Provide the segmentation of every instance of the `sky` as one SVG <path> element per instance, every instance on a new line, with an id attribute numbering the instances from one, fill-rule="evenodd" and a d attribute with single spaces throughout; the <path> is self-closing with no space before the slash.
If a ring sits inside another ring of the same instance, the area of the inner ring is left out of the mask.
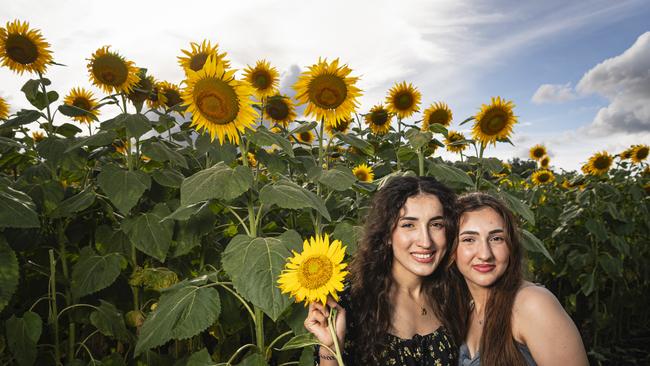
<path id="1" fill-rule="evenodd" d="M 593 153 L 604 150 L 617 154 L 632 144 L 650 144 L 650 21 L 650 0 L 525 1 L 459 0 L 369 1 L 256 0 L 220 1 L 122 1 L 100 2 L 72 0 L 47 1 L 27 0 L 0 0 L 0 25 L 16 19 L 28 21 L 31 28 L 38 28 L 51 45 L 55 61 L 67 66 L 51 66 L 46 74 L 62 97 L 73 87 L 81 86 L 103 95 L 88 79 L 87 60 L 97 48 L 108 45 L 158 79 L 180 84 L 184 75 L 176 60 L 182 49 L 188 50 L 190 42 L 212 41 L 227 53 L 233 67 L 241 70 L 261 59 L 269 60 L 281 73 L 280 88 L 285 93 L 293 96 L 292 86 L 300 73 L 321 57 L 338 58 L 353 70 L 352 75 L 360 77 L 358 85 L 363 91 L 358 112 L 365 113 L 374 105 L 384 101 L 388 90 L 397 82 L 405 81 L 417 87 L 422 94 L 421 112 L 435 101 L 447 102 L 455 118 L 450 128 L 469 134 L 470 124 L 459 126 L 460 122 L 473 115 L 495 95 L 513 101 L 518 119 L 512 138 L 515 146 L 500 143 L 485 153 L 502 159 L 527 158 L 529 148 L 536 144 L 546 145 L 554 169 L 577 170 Z M 13 111 L 29 106 L 19 89 L 30 75 L 19 75 L 2 66 L 0 70 L 0 95 L 8 101 Z M 443 152 L 443 159 L 456 160 L 456 155 Z"/>

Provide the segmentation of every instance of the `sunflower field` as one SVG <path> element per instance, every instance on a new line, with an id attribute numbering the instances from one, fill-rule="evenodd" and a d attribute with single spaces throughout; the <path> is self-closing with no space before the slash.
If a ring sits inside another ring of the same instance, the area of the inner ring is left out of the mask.
<path id="1" fill-rule="evenodd" d="M 337 243 L 337 256 L 354 254 L 370 196 L 392 175 L 431 175 L 460 193 L 478 190 L 489 191 L 505 200 L 521 219 L 523 241 L 528 251 L 527 276 L 553 291 L 579 327 L 592 364 L 648 364 L 650 337 L 650 244 L 648 146 L 641 143 L 621 152 L 594 152 L 580 172 L 554 171 L 544 144 L 530 147 L 530 159 L 503 161 L 485 155 L 496 144 L 510 143 L 517 121 L 514 102 L 495 96 L 474 115 L 456 123 L 448 105 L 421 95 L 414 83 L 398 82 L 369 110 L 360 109 L 358 79 L 350 67 L 337 60 L 320 59 L 306 68 L 294 86 L 295 97 L 278 94 L 279 72 L 265 59 L 240 71 L 232 68 L 225 52 L 212 42 L 191 43 L 175 60 L 186 74 L 178 84 L 158 80 L 110 46 L 99 47 L 88 59 L 87 70 L 79 70 L 79 83 L 89 80 L 102 92 L 100 96 L 81 86 L 60 95 L 47 77 L 47 70 L 59 66 L 42 32 L 17 19 L 0 26 L 0 64 L 26 80 L 20 91 L 1 91 L 25 98 L 32 107 L 15 111 L 0 97 L 0 365 L 313 365 L 311 343 L 302 325 L 307 309 L 282 290 L 278 281 L 293 252 L 300 253 L 307 238 L 327 236 Z M 324 283 L 340 272 L 324 265 L 303 284 Z M 458 162 L 445 161 L 436 153 L 443 149 L 458 154 Z M 304 117 L 295 112 L 297 105 L 305 105 Z"/>

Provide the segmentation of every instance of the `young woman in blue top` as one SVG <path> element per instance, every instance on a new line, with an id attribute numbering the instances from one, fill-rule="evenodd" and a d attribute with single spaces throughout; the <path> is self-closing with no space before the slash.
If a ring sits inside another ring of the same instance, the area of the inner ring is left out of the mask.
<path id="1" fill-rule="evenodd" d="M 460 197 L 458 203 L 458 234 L 452 245 L 448 264 L 450 292 L 449 302 L 451 331 L 458 343 L 462 345 L 460 350 L 459 365 L 464 366 L 528 365 L 551 366 L 578 366 L 589 365 L 580 335 L 575 325 L 553 294 L 545 288 L 523 280 L 522 271 L 522 250 L 515 218 L 502 202 L 487 194 L 477 192 Z"/>

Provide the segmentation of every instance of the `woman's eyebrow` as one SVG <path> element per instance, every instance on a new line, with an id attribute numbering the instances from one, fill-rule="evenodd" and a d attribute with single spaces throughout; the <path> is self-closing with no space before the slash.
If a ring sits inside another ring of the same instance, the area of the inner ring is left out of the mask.
<path id="1" fill-rule="evenodd" d="M 504 233 L 504 230 L 502 229 L 496 229 L 491 231 L 487 234 L 490 235 L 498 233 Z"/>
<path id="2" fill-rule="evenodd" d="M 475 231 L 467 230 L 465 231 L 464 231 L 458 234 L 461 235 L 479 235 L 479 233 Z"/>

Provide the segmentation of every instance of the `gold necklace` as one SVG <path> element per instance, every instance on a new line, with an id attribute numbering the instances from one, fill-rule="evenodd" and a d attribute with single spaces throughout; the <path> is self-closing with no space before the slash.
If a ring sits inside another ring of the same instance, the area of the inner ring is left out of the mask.
<path id="1" fill-rule="evenodd" d="M 407 297 L 409 297 L 417 306 L 421 308 L 420 315 L 425 316 L 429 313 L 428 312 L 425 306 L 423 306 L 417 303 L 414 298 L 411 298 L 407 293 Z"/>
<path id="2" fill-rule="evenodd" d="M 475 314 L 475 317 L 478 322 L 480 326 L 483 326 L 484 321 L 485 320 L 478 317 L 478 312 L 476 309 L 475 305 L 474 300 L 471 300 L 470 302 L 470 306 L 472 310 Z"/>

